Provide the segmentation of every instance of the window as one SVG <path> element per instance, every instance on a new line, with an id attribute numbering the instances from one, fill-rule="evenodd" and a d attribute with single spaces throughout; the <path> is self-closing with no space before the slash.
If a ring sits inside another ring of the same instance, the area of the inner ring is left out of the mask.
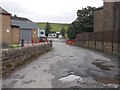
<path id="1" fill-rule="evenodd" d="M 40 32 L 40 34 L 44 34 L 44 32 Z"/>

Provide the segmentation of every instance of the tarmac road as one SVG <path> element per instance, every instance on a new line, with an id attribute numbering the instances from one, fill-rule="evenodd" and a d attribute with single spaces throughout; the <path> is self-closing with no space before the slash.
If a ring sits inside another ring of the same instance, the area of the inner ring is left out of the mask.
<path id="1" fill-rule="evenodd" d="M 54 42 L 53 45 L 53 50 L 45 54 L 40 56 L 34 60 L 27 64 L 22 66 L 11 73 L 10 74 L 3 77 L 3 88 L 77 88 L 105 88 L 103 87 L 115 88 L 119 87 L 117 81 L 118 83 L 118 63 L 116 59 L 117 58 L 112 58 L 108 56 L 106 56 L 98 52 L 93 51 L 86 49 L 85 49 L 78 47 L 71 46 L 64 43 L 56 42 Z M 75 78 L 75 77 L 80 77 L 76 79 Z M 68 77 L 69 75 L 69 79 Z"/>

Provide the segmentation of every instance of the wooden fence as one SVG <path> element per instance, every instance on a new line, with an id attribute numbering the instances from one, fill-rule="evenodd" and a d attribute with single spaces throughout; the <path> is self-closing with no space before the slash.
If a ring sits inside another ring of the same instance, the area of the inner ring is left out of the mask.
<path id="1" fill-rule="evenodd" d="M 120 39 L 119 34 L 120 36 L 120 32 L 119 30 L 116 30 L 112 31 L 105 31 L 97 32 L 85 33 L 77 34 L 76 39 L 76 43 L 78 46 L 82 46 L 85 47 L 99 50 L 105 52 L 112 54 L 120 55 L 120 47 L 119 49 L 120 45 Z"/>
<path id="2" fill-rule="evenodd" d="M 120 30 L 116 30 L 112 31 L 105 31 L 97 32 L 85 33 L 77 34 L 76 39 L 76 40 L 81 41 L 97 41 L 110 42 L 114 42 L 119 43 L 120 41 L 119 34 L 120 36 Z"/>

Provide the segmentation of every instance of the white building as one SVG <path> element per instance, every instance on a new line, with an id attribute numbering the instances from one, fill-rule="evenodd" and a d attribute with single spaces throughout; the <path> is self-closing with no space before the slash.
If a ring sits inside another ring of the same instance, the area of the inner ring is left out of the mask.
<path id="1" fill-rule="evenodd" d="M 49 33 L 48 36 L 50 38 L 57 38 L 57 34 L 55 33 Z"/>
<path id="2" fill-rule="evenodd" d="M 58 34 L 58 38 L 63 38 L 63 35 L 62 34 Z"/>
<path id="3" fill-rule="evenodd" d="M 60 32 L 56 32 L 57 36 L 57 38 L 63 38 L 63 36 Z"/>
<path id="4" fill-rule="evenodd" d="M 45 30 L 43 29 L 38 29 L 38 37 L 46 37 L 45 34 Z"/>

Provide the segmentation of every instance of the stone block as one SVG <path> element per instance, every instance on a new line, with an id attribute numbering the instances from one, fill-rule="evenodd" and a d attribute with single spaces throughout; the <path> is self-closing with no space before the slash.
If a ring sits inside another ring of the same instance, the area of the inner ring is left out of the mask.
<path id="1" fill-rule="evenodd" d="M 89 47 L 89 41 L 84 41 L 84 47 Z"/>
<path id="2" fill-rule="evenodd" d="M 95 48 L 96 44 L 95 46 L 96 42 L 94 41 L 89 41 L 89 48 L 94 49 L 95 49 Z"/>
<path id="3" fill-rule="evenodd" d="M 113 43 L 113 54 L 116 55 L 120 55 L 120 43 Z"/>
<path id="4" fill-rule="evenodd" d="M 104 52 L 111 54 L 112 54 L 112 42 L 104 42 Z"/>
<path id="5" fill-rule="evenodd" d="M 103 48 L 103 42 L 100 41 L 96 41 L 96 49 L 101 51 L 105 50 Z"/>

